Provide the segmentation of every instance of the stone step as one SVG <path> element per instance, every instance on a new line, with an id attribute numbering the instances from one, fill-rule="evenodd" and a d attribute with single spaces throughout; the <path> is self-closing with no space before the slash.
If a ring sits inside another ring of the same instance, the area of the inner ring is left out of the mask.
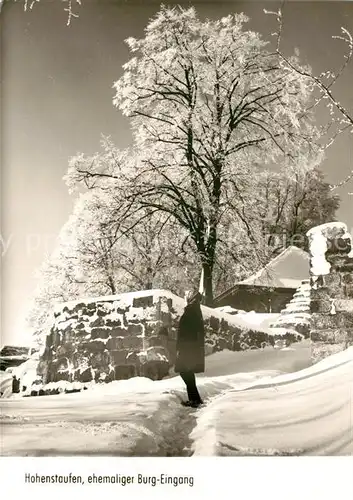
<path id="1" fill-rule="evenodd" d="M 310 329 L 310 325 L 309 325 L 305 323 L 282 323 L 284 324 L 276 325 L 275 325 L 269 328 L 289 328 L 297 331 L 301 333 L 309 333 Z"/>
<path id="2" fill-rule="evenodd" d="M 302 295 L 293 296 L 291 300 L 291 302 L 296 301 L 309 300 L 310 298 L 310 296 L 309 295 L 305 295 L 301 294 Z"/>
<path id="3" fill-rule="evenodd" d="M 291 301 L 286 304 L 285 308 L 281 310 L 280 315 L 274 322 L 270 323 L 269 328 L 275 331 L 286 331 L 291 330 L 295 333 L 303 334 L 305 337 L 309 333 L 311 321 L 310 306 L 311 302 L 310 283 L 309 279 L 305 280 L 302 280 L 301 284 L 295 292 Z"/>
<path id="4" fill-rule="evenodd" d="M 274 322 L 283 321 L 288 321 L 288 318 L 304 318 L 309 320 L 310 318 L 310 314 L 309 310 L 294 310 L 292 311 L 286 311 L 282 312 L 278 319 Z"/>
<path id="5" fill-rule="evenodd" d="M 303 334 L 309 334 L 310 330 L 310 326 L 309 325 L 297 324 L 285 324 L 281 325 L 278 325 L 270 328 L 270 330 L 272 330 L 277 329 L 275 330 L 282 329 L 289 329 L 297 332 Z"/>
<path id="6" fill-rule="evenodd" d="M 306 317 L 302 315 L 308 314 L 308 315 L 310 314 L 309 311 L 291 311 L 293 312 L 284 313 L 279 317 L 285 319 L 283 320 L 288 320 L 288 318 L 295 317 Z M 308 316 L 308 320 L 309 318 L 311 316 Z M 279 321 L 279 318 L 278 319 Z"/>
<path id="7" fill-rule="evenodd" d="M 284 321 L 276 323 L 273 323 L 271 327 L 273 328 L 282 327 L 286 327 L 289 325 L 294 328 L 297 327 L 305 327 L 310 328 L 311 324 L 311 323 L 304 319 L 298 319 L 296 320 L 292 320 Z"/>
<path id="8" fill-rule="evenodd" d="M 281 310 L 281 314 L 289 314 L 297 312 L 299 313 L 304 312 L 310 312 L 310 307 L 309 305 L 304 305 L 299 307 L 297 306 L 292 306 L 294 307 L 289 306 L 288 308 Z"/>
<path id="9" fill-rule="evenodd" d="M 286 305 L 296 306 L 300 308 L 301 307 L 310 307 L 310 305 L 311 301 L 305 300 L 301 300 L 297 302 L 291 302 L 288 304 Z"/>
<path id="10" fill-rule="evenodd" d="M 308 311 L 295 311 L 289 312 L 289 310 L 286 314 L 282 314 L 276 319 L 278 320 L 283 317 L 293 316 L 294 317 L 305 317 L 309 318 L 311 317 L 311 313 L 308 309 Z"/>
<path id="11" fill-rule="evenodd" d="M 311 318 L 311 314 L 308 312 L 298 312 L 296 313 L 289 314 L 285 315 L 282 315 L 275 320 L 274 323 L 276 323 L 283 320 L 287 321 L 289 317 L 290 318 L 297 318 L 310 320 Z"/>
<path id="12" fill-rule="evenodd" d="M 287 304 L 285 308 L 283 311 L 287 310 L 298 309 L 306 308 L 310 308 L 310 302 L 302 302 L 298 303 L 292 302 L 288 304 Z"/>
<path id="13" fill-rule="evenodd" d="M 310 296 L 308 295 L 306 296 L 301 296 L 293 297 L 290 302 L 292 303 L 309 302 L 310 302 Z"/>
<path id="14" fill-rule="evenodd" d="M 304 324 L 310 324 L 310 320 L 309 318 L 301 317 L 290 317 L 286 318 L 284 317 L 270 324 L 270 327 L 275 327 L 278 325 L 285 324 L 283 323 Z"/>
<path id="15" fill-rule="evenodd" d="M 299 307 L 302 305 L 309 305 L 311 300 L 305 299 L 299 298 L 301 299 L 296 299 L 291 301 L 286 304 L 286 308 L 290 306 L 294 306 L 295 305 Z"/>
<path id="16" fill-rule="evenodd" d="M 271 328 L 269 329 L 273 335 L 280 335 L 291 334 L 289 333 L 296 335 L 304 335 L 299 332 L 297 332 L 294 328 L 276 327 L 275 328 Z"/>
<path id="17" fill-rule="evenodd" d="M 293 294 L 293 296 L 292 301 L 293 299 L 302 298 L 309 298 L 311 294 L 311 291 L 309 290 L 305 291 L 299 290 Z"/>

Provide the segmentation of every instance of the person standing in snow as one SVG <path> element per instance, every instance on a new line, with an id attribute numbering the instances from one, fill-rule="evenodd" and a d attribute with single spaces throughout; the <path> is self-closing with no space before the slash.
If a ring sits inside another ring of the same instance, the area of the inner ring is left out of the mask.
<path id="1" fill-rule="evenodd" d="M 180 319 L 179 324 L 176 348 L 177 352 L 175 367 L 175 372 L 179 373 L 186 386 L 189 400 L 183 404 L 186 406 L 197 407 L 203 404 L 196 385 L 195 373 L 199 373 L 204 372 L 205 366 L 205 350 L 204 343 L 205 337 L 203 319 L 200 305 L 202 296 L 199 292 L 193 295 L 189 292 L 185 293 L 186 305 L 184 312 Z"/>

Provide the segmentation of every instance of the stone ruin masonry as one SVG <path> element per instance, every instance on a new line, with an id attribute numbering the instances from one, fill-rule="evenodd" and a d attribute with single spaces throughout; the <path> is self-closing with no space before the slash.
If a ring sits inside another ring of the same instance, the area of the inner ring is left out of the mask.
<path id="1" fill-rule="evenodd" d="M 92 381 L 99 382 L 126 379 L 135 376 L 144 376 L 153 379 L 160 379 L 168 375 L 170 368 L 174 365 L 176 353 L 176 340 L 178 323 L 184 307 L 184 301 L 170 292 L 162 290 L 153 290 L 137 293 L 130 293 L 65 303 L 57 309 L 51 331 L 46 340 L 46 345 L 37 370 L 43 384 L 62 381 L 88 383 Z M 264 331 L 251 329 L 238 326 L 232 316 L 226 320 L 221 314 L 202 306 L 206 336 L 205 355 L 225 349 L 240 350 L 251 348 L 260 348 L 266 345 L 274 345 L 275 340 L 284 336 L 270 335 Z M 289 342 L 296 341 L 291 331 L 287 336 Z"/>
<path id="2" fill-rule="evenodd" d="M 65 304 L 54 314 L 55 320 L 49 336 L 47 336 L 45 350 L 38 367 L 38 372 L 41 376 L 44 384 L 66 380 L 70 382 L 76 381 L 86 383 L 93 381 L 109 381 L 129 378 L 135 376 L 147 376 L 156 380 L 167 375 L 175 353 L 175 339 L 167 333 L 175 328 L 174 314 L 171 298 L 159 297 L 157 302 L 153 304 L 153 295 L 149 296 L 134 297 L 130 304 L 123 296 L 107 297 Z M 144 359 L 140 354 L 145 353 Z"/>
<path id="3" fill-rule="evenodd" d="M 307 233 L 310 247 L 311 283 L 311 302 L 310 307 L 311 319 L 312 358 L 314 362 L 353 345 L 353 258 L 352 239 L 345 224 L 336 222 L 315 227 Z"/>

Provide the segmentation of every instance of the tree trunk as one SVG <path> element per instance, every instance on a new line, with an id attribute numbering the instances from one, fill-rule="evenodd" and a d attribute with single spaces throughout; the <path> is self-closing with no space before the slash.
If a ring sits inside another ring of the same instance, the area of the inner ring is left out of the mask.
<path id="1" fill-rule="evenodd" d="M 116 287 L 115 286 L 114 279 L 109 274 L 108 279 L 108 285 L 111 291 L 112 295 L 116 295 L 117 293 Z"/>
<path id="2" fill-rule="evenodd" d="M 146 275 L 146 280 L 144 289 L 146 290 L 150 290 L 153 289 L 153 274 L 152 267 L 148 266 L 146 271 L 147 277 Z"/>
<path id="3" fill-rule="evenodd" d="M 202 264 L 203 276 L 203 285 L 204 295 L 203 304 L 209 307 L 213 307 L 213 270 L 211 266 L 207 262 Z"/>

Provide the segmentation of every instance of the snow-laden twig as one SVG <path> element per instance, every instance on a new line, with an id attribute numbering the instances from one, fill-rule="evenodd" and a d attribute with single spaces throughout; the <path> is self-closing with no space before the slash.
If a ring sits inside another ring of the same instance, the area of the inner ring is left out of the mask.
<path id="1" fill-rule="evenodd" d="M 78 14 L 74 13 L 73 8 L 73 3 L 79 6 L 83 5 L 81 0 L 62 0 L 60 1 L 66 4 L 66 6 L 63 10 L 68 13 L 67 25 L 68 27 L 71 23 L 72 18 L 79 18 Z M 35 4 L 40 2 L 42 0 L 24 0 L 24 9 L 25 11 L 32 10 Z"/>
<path id="2" fill-rule="evenodd" d="M 348 182 L 353 179 L 353 170 L 352 170 L 345 179 L 336 184 L 334 184 L 330 185 L 330 189 L 333 190 L 338 188 L 344 185 Z M 350 195 L 353 193 L 347 193 Z"/>
<path id="3" fill-rule="evenodd" d="M 329 71 L 323 72 L 318 77 L 301 68 L 296 67 L 292 61 L 283 54 L 280 47 L 283 29 L 283 15 L 282 11 L 284 2 L 282 2 L 281 8 L 276 12 L 264 10 L 265 14 L 277 16 L 276 18 L 278 25 L 278 30 L 273 34 L 277 37 L 276 52 L 280 58 L 288 67 L 299 75 L 311 81 L 316 88 L 320 91 L 321 95 L 315 102 L 314 106 L 318 105 L 323 99 L 328 99 L 328 107 L 330 103 L 337 109 L 342 116 L 341 125 L 348 126 L 353 129 L 353 116 L 338 100 L 333 94 L 331 89 L 338 79 L 343 73 L 353 58 L 353 36 L 346 28 L 341 27 L 342 36 L 333 36 L 332 38 L 344 41 L 348 45 L 348 50 L 346 54 L 344 54 L 344 62 L 336 73 Z M 331 82 L 324 83 L 323 78 L 331 78 Z M 332 108 L 330 108 L 330 114 L 332 114 Z"/>
<path id="4" fill-rule="evenodd" d="M 316 87 L 320 94 L 307 111 L 317 106 L 324 100 L 326 100 L 326 105 L 329 111 L 330 119 L 330 124 L 328 130 L 333 124 L 339 128 L 329 137 L 323 149 L 328 149 L 335 141 L 338 136 L 349 129 L 353 134 L 353 114 L 345 108 L 334 95 L 332 89 L 334 85 L 343 74 L 353 57 L 353 35 L 345 28 L 341 26 L 341 36 L 334 36 L 331 38 L 345 42 L 348 49 L 344 56 L 344 61 L 336 73 L 332 71 L 324 71 L 318 76 L 311 74 L 310 70 L 297 67 L 294 61 L 284 55 L 281 49 L 281 41 L 283 29 L 283 12 L 284 0 L 277 12 L 264 10 L 265 14 L 272 15 L 276 17 L 278 28 L 274 34 L 277 38 L 276 48 L 276 52 L 282 62 L 301 77 L 313 83 L 313 91 Z M 331 191 L 344 185 L 353 179 L 353 171 L 351 171 L 345 179 L 336 184 L 330 185 Z M 339 117 L 334 117 L 336 110 Z M 327 84 L 324 80 L 328 80 Z"/>

